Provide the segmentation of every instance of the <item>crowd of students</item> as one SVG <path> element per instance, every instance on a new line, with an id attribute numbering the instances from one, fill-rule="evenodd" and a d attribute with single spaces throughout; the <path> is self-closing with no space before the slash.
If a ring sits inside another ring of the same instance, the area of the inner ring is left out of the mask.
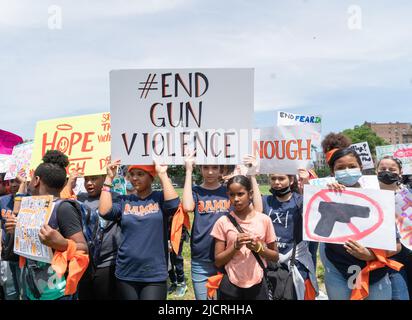
<path id="1" fill-rule="evenodd" d="M 256 158 L 248 155 L 243 160 L 243 174 L 232 166 L 200 165 L 202 180 L 199 185 L 192 184 L 196 158 L 191 154 L 185 160 L 186 173 L 182 198 L 178 196 L 168 175 L 168 166 L 157 163 L 150 165 L 131 165 L 127 167 L 127 196 L 112 192 L 113 181 L 121 164 L 118 160 L 107 165 L 107 175 L 84 176 L 85 193 L 74 194 L 77 172 L 66 178 L 67 156 L 55 149 L 46 153 L 29 182 L 21 176 L 6 182 L 0 174 L 0 197 L 2 237 L 2 267 L 5 262 L 10 271 L 14 292 L 10 293 L 4 281 L 1 293 L 4 299 L 55 300 L 119 299 L 124 300 L 166 300 L 168 292 L 183 297 L 187 291 L 182 250 L 184 240 L 190 238 L 191 278 L 196 300 L 210 299 L 215 288 L 219 300 L 267 300 L 270 296 L 266 273 L 268 265 L 275 263 L 292 273 L 294 300 L 314 300 L 319 292 L 316 270 L 318 243 L 303 241 L 302 228 L 303 186 L 313 177 L 312 172 L 302 169 L 294 176 L 277 172 L 270 175 L 270 195 L 262 195 L 256 177 L 258 173 Z M 366 299 L 375 300 L 409 300 L 412 287 L 412 255 L 410 250 L 401 244 L 397 232 L 395 252 L 368 248 L 355 241 L 348 241 L 344 244 L 320 243 L 319 252 L 324 269 L 324 280 L 328 298 L 332 300 Z M 53 249 L 54 257 L 50 264 L 20 257 L 13 253 L 14 231 L 22 198 L 29 195 L 52 195 L 54 200 L 54 207 L 49 222 L 40 229 L 39 237 L 42 243 Z M 327 186 L 338 193 L 346 187 L 361 188 L 362 164 L 360 158 L 349 146 L 352 142 L 344 135 L 331 133 L 323 140 L 322 145 L 331 173 L 337 182 Z M 408 187 L 402 184 L 402 163 L 395 158 L 385 157 L 377 163 L 376 172 L 381 189 L 399 192 Z M 152 190 L 155 177 L 161 183 L 161 191 Z M 189 226 L 188 215 L 193 214 L 193 225 Z"/>

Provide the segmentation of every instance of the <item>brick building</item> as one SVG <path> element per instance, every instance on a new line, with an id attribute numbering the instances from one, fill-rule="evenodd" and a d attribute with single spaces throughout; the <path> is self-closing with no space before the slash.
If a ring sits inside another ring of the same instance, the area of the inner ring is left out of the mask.
<path id="1" fill-rule="evenodd" d="M 384 139 L 387 143 L 392 144 L 399 144 L 412 143 L 412 123 L 402 123 L 398 122 L 392 123 L 391 122 L 387 123 L 382 123 L 366 122 L 363 124 L 370 128 L 380 137 Z"/>

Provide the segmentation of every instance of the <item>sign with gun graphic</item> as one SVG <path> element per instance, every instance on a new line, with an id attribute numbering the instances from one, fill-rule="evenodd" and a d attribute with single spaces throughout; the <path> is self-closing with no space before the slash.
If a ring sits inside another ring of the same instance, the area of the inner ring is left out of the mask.
<path id="1" fill-rule="evenodd" d="M 342 244 L 350 239 L 358 242 L 366 247 L 389 250 L 396 250 L 395 205 L 394 193 L 392 191 L 352 188 L 348 188 L 340 193 L 315 186 L 304 185 L 303 236 L 304 240 L 320 242 Z"/>

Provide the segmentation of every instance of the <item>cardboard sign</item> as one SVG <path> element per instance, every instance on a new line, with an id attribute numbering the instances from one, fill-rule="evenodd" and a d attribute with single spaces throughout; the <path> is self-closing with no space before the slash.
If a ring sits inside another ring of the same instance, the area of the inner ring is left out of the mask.
<path id="1" fill-rule="evenodd" d="M 404 175 L 408 175 L 412 174 L 412 144 L 396 144 L 398 145 L 377 146 L 376 149 L 377 160 L 379 160 L 386 156 L 392 156 L 402 161 L 402 169 Z"/>
<path id="2" fill-rule="evenodd" d="M 10 166 L 13 161 L 13 157 L 10 155 L 0 155 L 0 173 L 6 173 Z"/>
<path id="3" fill-rule="evenodd" d="M 253 69 L 143 69 L 141 70 L 115 70 L 110 72 L 110 84 L 112 127 L 112 159 L 121 159 L 122 164 L 152 164 L 155 157 L 165 164 L 184 165 L 184 157 L 191 152 L 196 150 L 196 164 L 236 164 L 241 162 L 241 157 L 250 151 L 250 145 L 244 135 L 248 135 L 253 126 L 254 99 L 253 94 Z"/>
<path id="4" fill-rule="evenodd" d="M 23 177 L 30 179 L 31 175 L 30 167 L 33 149 L 33 141 L 17 145 L 13 149 L 12 156 L 12 160 L 8 169 L 5 176 L 5 180 L 9 180 L 17 178 L 17 174 L 19 174 Z"/>
<path id="5" fill-rule="evenodd" d="M 20 210 L 17 219 L 14 242 L 14 253 L 33 260 L 50 263 L 53 257 L 53 253 L 51 248 L 42 244 L 39 238 L 39 232 L 43 224 L 47 224 L 50 218 L 54 204 L 53 201 L 53 196 L 34 196 L 30 197 L 23 197 Z"/>
<path id="6" fill-rule="evenodd" d="M 396 221 L 397 225 L 401 238 L 400 240 L 403 245 L 412 251 L 412 194 L 409 190 L 405 188 L 395 195 L 395 199 Z"/>
<path id="7" fill-rule="evenodd" d="M 3 130 L 0 129 L 0 154 L 4 154 L 8 155 L 12 154 L 12 153 L 14 146 L 23 142 L 23 139 L 19 136 L 10 132 Z"/>
<path id="8" fill-rule="evenodd" d="M 380 190 L 379 180 L 378 180 L 376 175 L 363 175 L 358 181 L 362 189 L 369 189 Z M 333 183 L 337 183 L 336 179 L 333 177 L 327 177 L 323 178 L 313 179 L 309 180 L 309 184 L 311 185 L 325 188 L 329 184 Z"/>
<path id="9" fill-rule="evenodd" d="M 34 169 L 39 165 L 44 154 L 49 150 L 59 150 L 68 156 L 70 163 L 67 169 L 68 173 L 75 169 L 83 176 L 106 174 L 106 166 L 110 160 L 110 143 L 111 139 L 110 128 L 110 113 L 99 113 L 90 115 L 81 116 L 41 121 L 37 123 L 35 134 L 35 147 L 31 164 L 31 168 Z"/>
<path id="10" fill-rule="evenodd" d="M 395 200 L 393 191 L 352 188 L 348 188 L 340 193 L 309 185 L 304 185 L 303 236 L 304 240 L 321 242 L 342 244 L 351 239 L 360 243 L 365 247 L 388 250 L 396 250 L 395 211 Z"/>
<path id="11" fill-rule="evenodd" d="M 273 173 L 292 174 L 296 174 L 299 168 L 309 169 L 313 160 L 311 151 L 312 145 L 312 140 L 313 128 L 306 126 L 280 126 L 276 127 L 271 127 L 254 130 L 252 153 L 260 161 L 260 173 L 267 174 Z"/>
<path id="12" fill-rule="evenodd" d="M 359 142 L 361 143 L 352 144 L 349 148 L 353 149 L 359 156 L 361 160 L 363 169 L 373 169 L 375 168 L 371 152 L 369 147 L 368 142 Z"/>

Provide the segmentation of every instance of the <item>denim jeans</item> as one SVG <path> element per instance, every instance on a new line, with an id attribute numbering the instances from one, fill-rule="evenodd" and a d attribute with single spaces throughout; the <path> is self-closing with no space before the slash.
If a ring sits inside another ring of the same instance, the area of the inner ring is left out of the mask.
<path id="1" fill-rule="evenodd" d="M 407 281 L 407 275 L 406 271 L 403 267 L 399 272 L 395 270 L 391 269 L 389 271 L 389 278 L 391 282 L 392 288 L 392 300 L 409 300 L 409 295 Z"/>
<path id="2" fill-rule="evenodd" d="M 192 260 L 191 265 L 191 272 L 194 291 L 196 300 L 207 300 L 207 290 L 206 285 L 208 277 L 216 275 L 218 271 L 216 267 L 213 262 L 196 261 Z"/>
<path id="3" fill-rule="evenodd" d="M 350 300 L 352 289 L 350 288 L 348 280 L 340 273 L 332 263 L 331 261 L 327 259 L 325 252 L 325 244 L 321 242 L 320 247 L 320 255 L 325 271 L 324 276 L 326 289 L 329 300 Z M 391 283 L 389 279 L 389 275 L 387 273 L 383 278 L 373 284 L 369 284 L 369 296 L 364 300 L 392 300 L 392 288 Z"/>

